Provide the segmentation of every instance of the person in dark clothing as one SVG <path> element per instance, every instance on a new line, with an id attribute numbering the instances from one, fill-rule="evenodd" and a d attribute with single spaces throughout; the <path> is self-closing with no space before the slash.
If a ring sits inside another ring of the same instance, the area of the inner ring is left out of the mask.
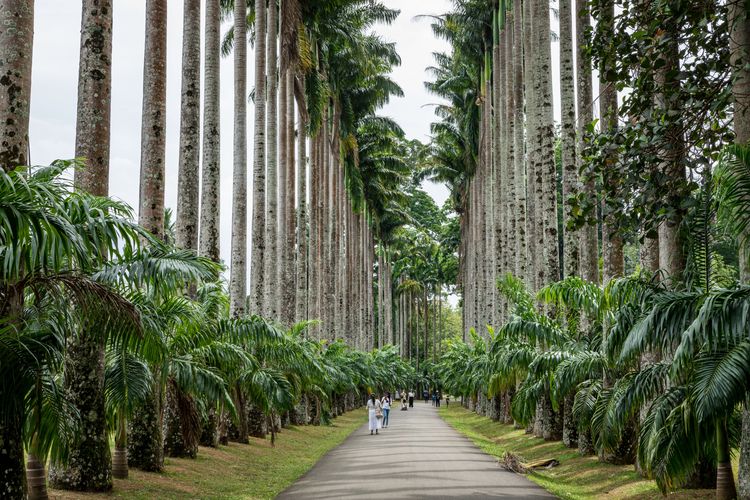
<path id="1" fill-rule="evenodd" d="M 415 398 L 414 392 L 410 390 L 408 394 L 409 407 L 413 408 L 414 406 L 414 396 Z"/>
<path id="2" fill-rule="evenodd" d="M 423 390 L 423 396 L 424 402 L 426 405 L 429 399 L 429 391 L 426 389 Z"/>
<path id="3" fill-rule="evenodd" d="M 440 407 L 441 394 L 440 391 L 436 391 L 435 405 L 436 407 Z"/>

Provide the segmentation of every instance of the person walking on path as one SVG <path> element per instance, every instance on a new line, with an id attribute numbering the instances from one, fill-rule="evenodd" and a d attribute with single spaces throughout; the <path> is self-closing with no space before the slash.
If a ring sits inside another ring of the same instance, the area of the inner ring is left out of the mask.
<path id="1" fill-rule="evenodd" d="M 429 399 L 429 392 L 426 388 L 425 390 L 424 388 L 422 396 L 423 395 L 424 402 L 426 405 Z"/>
<path id="2" fill-rule="evenodd" d="M 439 408 L 440 407 L 441 399 L 441 393 L 438 389 L 435 394 L 435 406 Z"/>
<path id="3" fill-rule="evenodd" d="M 367 403 L 367 407 L 369 420 L 369 424 L 368 427 L 372 436 L 373 432 L 378 435 L 378 431 L 381 427 L 382 411 L 382 405 L 380 401 L 376 398 L 374 392 L 370 397 Z"/>
<path id="4" fill-rule="evenodd" d="M 387 428 L 389 424 L 389 416 L 391 405 L 391 396 L 390 392 L 386 392 L 385 396 L 382 398 L 381 402 L 383 414 L 382 424 L 383 422 L 383 428 Z"/>
<path id="5" fill-rule="evenodd" d="M 433 390 L 432 395 L 432 406 L 435 407 L 436 405 L 436 400 L 437 392 Z"/>
<path id="6" fill-rule="evenodd" d="M 410 390 L 408 394 L 409 406 L 409 407 L 413 408 L 414 404 L 414 399 L 415 395 L 413 391 L 414 390 Z"/>
<path id="7" fill-rule="evenodd" d="M 447 394 L 446 397 L 446 406 L 449 406 L 450 395 Z"/>

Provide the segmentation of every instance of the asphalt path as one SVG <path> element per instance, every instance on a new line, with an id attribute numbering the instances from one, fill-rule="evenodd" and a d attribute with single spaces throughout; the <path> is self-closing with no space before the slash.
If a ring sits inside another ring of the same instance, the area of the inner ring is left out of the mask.
<path id="1" fill-rule="evenodd" d="M 419 400 L 407 411 L 400 411 L 397 403 L 390 414 L 390 426 L 371 436 L 367 428 L 367 411 L 361 409 L 363 425 L 339 446 L 327 454 L 307 473 L 277 498 L 282 499 L 341 499 L 348 498 L 367 499 L 464 498 L 543 499 L 555 497 L 522 476 L 502 469 L 495 458 L 486 454 L 451 427 L 438 416 L 436 408 Z"/>

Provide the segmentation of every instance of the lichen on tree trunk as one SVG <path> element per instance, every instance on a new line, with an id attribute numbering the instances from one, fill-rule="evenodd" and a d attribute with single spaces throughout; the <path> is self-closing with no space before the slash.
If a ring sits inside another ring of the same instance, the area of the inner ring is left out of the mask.
<path id="1" fill-rule="evenodd" d="M 163 394 L 158 384 L 154 384 L 154 389 L 146 400 L 136 407 L 129 421 L 128 458 L 129 466 L 151 472 L 159 472 L 163 470 L 164 462 L 161 409 L 163 404 Z"/>
<path id="2" fill-rule="evenodd" d="M 66 466 L 57 463 L 50 467 L 49 478 L 52 485 L 59 489 L 82 491 L 109 491 L 112 487 L 111 457 L 104 404 L 104 346 L 102 340 L 82 332 L 69 340 L 68 353 L 65 364 L 65 387 L 67 399 L 78 409 L 82 420 L 77 439 L 72 448 Z"/>

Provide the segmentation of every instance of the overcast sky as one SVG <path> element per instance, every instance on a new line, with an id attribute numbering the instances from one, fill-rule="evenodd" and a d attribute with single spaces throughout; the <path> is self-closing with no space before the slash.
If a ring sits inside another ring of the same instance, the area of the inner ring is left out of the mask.
<path id="1" fill-rule="evenodd" d="M 80 30 L 81 4 L 79 0 L 36 0 L 35 25 L 30 125 L 31 163 L 42 165 L 58 158 L 72 158 L 74 154 L 75 122 Z M 114 1 L 113 68 L 110 182 L 110 194 L 137 208 L 138 202 L 145 9 L 145 1 Z M 403 64 L 394 70 L 393 76 L 403 89 L 406 96 L 392 100 L 381 112 L 395 118 L 409 137 L 427 141 L 429 136 L 429 124 L 434 118 L 432 106 L 436 99 L 425 91 L 423 83 L 426 78 L 425 68 L 432 63 L 432 52 L 447 50 L 447 43 L 434 39 L 427 19 L 416 19 L 419 15 L 443 13 L 450 9 L 450 0 L 383 0 L 389 7 L 401 10 L 401 16 L 390 26 L 379 26 L 376 31 L 385 39 L 396 42 Z M 182 26 L 182 1 L 169 1 L 168 23 L 166 197 L 166 206 L 175 208 L 178 161 Z M 221 62 L 221 253 L 225 262 L 229 262 L 230 240 L 232 157 L 232 61 L 229 57 Z M 429 185 L 427 189 L 440 205 L 447 196 L 445 186 Z M 248 152 L 252 154 L 253 119 L 248 117 Z M 553 44 L 553 73 L 557 72 L 557 44 Z M 253 82 L 252 50 L 247 81 Z"/>
<path id="2" fill-rule="evenodd" d="M 76 0 L 37 0 L 35 7 L 35 33 L 33 63 L 30 134 L 32 163 L 42 165 L 59 158 L 72 158 L 74 154 L 77 78 L 79 53 L 81 2 Z M 113 66 L 110 183 L 110 194 L 137 208 L 139 184 L 145 1 L 114 1 Z M 393 25 L 376 29 L 386 40 L 395 41 L 403 63 L 394 73 L 394 77 L 404 90 L 406 96 L 393 101 L 381 112 L 396 119 L 405 130 L 408 137 L 427 141 L 433 113 L 428 104 L 435 99 L 424 91 L 425 67 L 430 64 L 432 51 L 447 49 L 445 44 L 433 39 L 428 20 L 417 21 L 413 18 L 420 14 L 438 14 L 446 11 L 450 5 L 448 0 L 384 0 L 389 7 L 401 9 L 402 13 Z M 182 1 L 169 1 L 168 21 L 166 192 L 166 205 L 175 208 L 178 161 L 182 26 Z M 232 61 L 230 57 L 221 62 L 221 158 L 222 162 L 221 221 L 221 253 L 226 263 L 229 259 L 230 239 L 232 156 Z M 440 204 L 448 194 L 443 186 L 430 186 L 429 190 Z M 253 119 L 248 119 L 248 151 L 252 154 Z M 248 82 L 254 81 L 252 58 L 249 62 Z"/>

